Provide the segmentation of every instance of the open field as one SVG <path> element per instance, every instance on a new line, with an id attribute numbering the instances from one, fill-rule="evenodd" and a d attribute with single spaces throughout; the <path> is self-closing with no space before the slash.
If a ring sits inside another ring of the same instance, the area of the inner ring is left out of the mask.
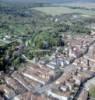
<path id="1" fill-rule="evenodd" d="M 63 5 L 71 6 L 76 7 L 80 7 L 91 8 L 95 8 L 95 3 L 71 3 L 69 4 L 63 4 Z M 61 4 L 61 5 L 62 5 L 62 4 Z"/>
<path id="2" fill-rule="evenodd" d="M 84 15 L 90 15 L 88 16 L 92 15 L 91 16 L 95 15 L 95 11 L 91 10 L 81 9 L 74 9 L 67 7 L 63 6 L 65 7 L 40 7 L 32 8 L 37 10 L 43 12 L 49 15 L 54 15 L 52 16 L 57 15 L 65 14 L 72 13 L 80 13 Z"/>

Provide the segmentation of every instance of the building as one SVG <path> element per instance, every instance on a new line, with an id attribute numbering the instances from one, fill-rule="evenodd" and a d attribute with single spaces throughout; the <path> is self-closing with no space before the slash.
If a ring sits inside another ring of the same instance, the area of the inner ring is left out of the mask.
<path id="1" fill-rule="evenodd" d="M 29 78 L 39 83 L 44 85 L 45 84 L 53 77 L 55 77 L 55 75 L 54 71 L 50 69 L 45 66 L 39 66 L 35 64 L 31 64 L 33 65 L 29 64 L 28 63 L 27 68 L 26 67 L 22 73 L 25 77 Z"/>

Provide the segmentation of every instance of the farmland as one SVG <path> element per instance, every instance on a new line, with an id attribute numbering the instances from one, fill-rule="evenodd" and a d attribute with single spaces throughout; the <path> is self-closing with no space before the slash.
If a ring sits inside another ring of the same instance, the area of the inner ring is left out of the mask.
<path id="1" fill-rule="evenodd" d="M 42 12 L 46 13 L 48 15 L 54 15 L 52 16 L 64 14 L 75 13 L 79 13 L 85 15 L 90 15 L 91 16 L 95 15 L 95 10 L 89 9 L 82 9 L 78 7 L 74 8 L 76 9 L 72 8 L 71 7 L 70 5 L 65 5 L 67 6 L 63 6 L 49 7 L 37 7 L 32 9 L 35 9 Z"/>
<path id="2" fill-rule="evenodd" d="M 65 5 L 69 6 L 78 7 L 82 7 L 92 9 L 90 8 L 95 8 L 95 3 L 70 3 Z M 61 3 L 61 5 L 62 5 L 62 4 Z"/>

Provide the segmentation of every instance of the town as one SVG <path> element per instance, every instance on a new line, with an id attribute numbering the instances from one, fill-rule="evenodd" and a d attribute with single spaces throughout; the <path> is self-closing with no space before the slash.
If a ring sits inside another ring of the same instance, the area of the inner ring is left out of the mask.
<path id="1" fill-rule="evenodd" d="M 22 68 L 21 69 L 21 70 L 13 72 L 10 77 L 6 76 L 5 77 L 5 84 L 1 85 L 0 86 L 0 90 L 4 96 L 4 98 L 7 98 L 7 100 L 31 100 L 31 98 L 34 100 L 75 100 L 75 98 L 78 100 L 86 100 L 89 98 L 90 98 L 88 94 L 89 94 L 89 90 L 92 85 L 94 86 L 95 76 L 95 66 L 94 68 L 95 62 L 94 58 L 95 56 L 95 32 L 91 32 L 93 33 L 90 35 L 74 37 L 73 38 L 68 35 L 63 37 L 64 38 L 67 40 L 65 41 L 67 45 L 65 46 L 63 51 L 60 52 L 61 47 L 57 47 L 54 53 L 48 59 L 44 57 L 43 59 L 43 57 L 38 60 L 35 59 L 31 60 L 30 60 L 23 55 L 27 63 L 22 66 L 26 66 Z M 93 81 L 93 82 L 90 81 L 94 80 Z"/>
<path id="2" fill-rule="evenodd" d="M 17 0 L 15 3 L 10 0 L 8 2 L 5 0 L 1 0 L 0 3 L 0 100 L 95 100 L 95 17 L 95 8 L 93 3 L 89 4 L 90 7 L 88 7 L 88 2 L 85 6 L 79 3 L 80 6 L 75 5 L 66 3 L 66 5 L 53 3 L 28 3 L 26 2 L 22 3 Z"/>

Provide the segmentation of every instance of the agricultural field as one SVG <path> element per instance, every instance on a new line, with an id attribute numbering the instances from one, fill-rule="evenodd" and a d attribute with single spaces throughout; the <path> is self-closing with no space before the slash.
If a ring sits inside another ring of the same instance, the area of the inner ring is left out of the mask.
<path id="1" fill-rule="evenodd" d="M 64 5 L 76 7 L 82 7 L 92 9 L 90 8 L 95 8 L 95 3 L 71 3 L 69 4 L 62 4 Z"/>
<path id="2" fill-rule="evenodd" d="M 90 10 L 86 9 L 76 8 L 75 9 L 71 8 L 67 5 L 65 6 L 63 6 L 59 7 L 61 6 L 53 7 L 36 7 L 32 9 L 35 9 L 42 12 L 46 13 L 48 15 L 54 15 L 52 16 L 64 14 L 75 13 L 80 13 L 80 14 L 92 16 L 95 15 L 95 10 L 91 10 L 90 8 Z M 68 7 L 67 8 L 67 6 L 68 6 Z"/>

